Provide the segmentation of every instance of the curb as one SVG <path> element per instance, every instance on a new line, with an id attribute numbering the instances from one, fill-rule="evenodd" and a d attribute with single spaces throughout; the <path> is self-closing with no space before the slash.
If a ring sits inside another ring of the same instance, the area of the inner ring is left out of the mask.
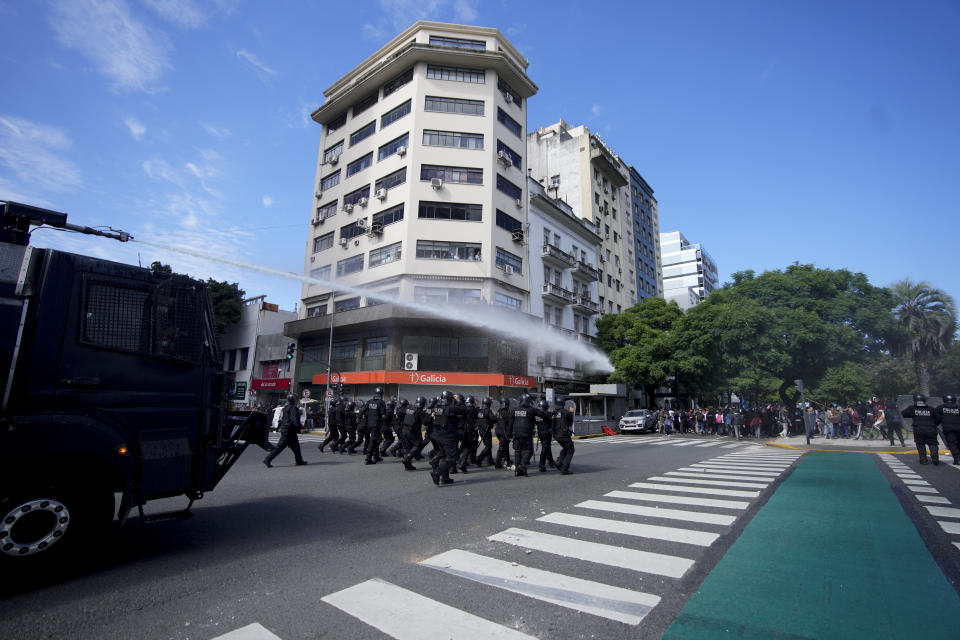
<path id="1" fill-rule="evenodd" d="M 791 450 L 824 452 L 837 453 L 862 453 L 875 454 L 882 453 L 894 455 L 917 455 L 916 447 L 891 451 L 880 449 L 869 450 L 849 449 L 828 449 L 804 446 L 802 445 L 793 445 L 777 443 L 768 443 L 764 444 L 767 446 L 781 448 Z M 939 449 L 939 454 L 944 455 L 950 455 L 949 450 Z"/>

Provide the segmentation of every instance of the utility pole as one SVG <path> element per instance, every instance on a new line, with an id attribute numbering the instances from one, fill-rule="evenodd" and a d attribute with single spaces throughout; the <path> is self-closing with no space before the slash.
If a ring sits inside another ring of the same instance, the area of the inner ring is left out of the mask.
<path id="1" fill-rule="evenodd" d="M 801 395 L 801 418 L 805 432 L 807 445 L 810 446 L 811 430 L 807 416 L 804 389 L 804 384 L 802 379 L 796 379 L 794 382 L 797 389 Z"/>

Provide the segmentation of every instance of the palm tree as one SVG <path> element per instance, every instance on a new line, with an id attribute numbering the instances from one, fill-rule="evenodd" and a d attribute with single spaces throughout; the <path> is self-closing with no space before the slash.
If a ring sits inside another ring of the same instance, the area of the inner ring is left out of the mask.
<path id="1" fill-rule="evenodd" d="M 909 336 L 909 341 L 902 349 L 912 354 L 920 393 L 929 396 L 930 380 L 930 360 L 947 348 L 952 340 L 956 330 L 956 308 L 952 297 L 924 282 L 915 283 L 908 278 L 890 286 L 896 303 L 893 312 Z"/>

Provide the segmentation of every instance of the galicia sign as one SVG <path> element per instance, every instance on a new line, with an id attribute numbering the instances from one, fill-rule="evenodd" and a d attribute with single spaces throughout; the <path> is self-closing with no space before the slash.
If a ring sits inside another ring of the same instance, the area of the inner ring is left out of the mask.
<path id="1" fill-rule="evenodd" d="M 417 384 L 447 384 L 447 377 L 441 373 L 409 373 L 410 383 Z"/>
<path id="2" fill-rule="evenodd" d="M 439 372 L 419 371 L 380 371 L 345 372 L 339 376 L 335 374 L 331 376 L 331 384 L 403 384 L 469 386 L 487 386 L 533 388 L 537 386 L 533 377 L 495 373 Z M 327 374 L 315 374 L 310 382 L 314 385 L 321 386 L 327 384 Z"/>

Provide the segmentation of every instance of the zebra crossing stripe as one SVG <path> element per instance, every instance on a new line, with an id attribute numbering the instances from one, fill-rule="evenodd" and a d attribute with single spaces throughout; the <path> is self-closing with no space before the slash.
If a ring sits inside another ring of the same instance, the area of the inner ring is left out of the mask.
<path id="1" fill-rule="evenodd" d="M 781 472 L 789 468 L 789 465 L 761 464 L 755 464 L 743 462 L 707 461 L 699 463 L 694 463 L 694 466 L 708 468 L 717 468 L 732 469 Z"/>
<path id="2" fill-rule="evenodd" d="M 709 442 L 697 444 L 696 446 L 699 447 L 711 447 L 716 446 L 722 444 L 722 441 L 712 441 L 714 442 Z"/>
<path id="3" fill-rule="evenodd" d="M 538 521 L 579 528 L 660 540 L 665 540 L 705 547 L 709 546 L 718 538 L 720 534 L 640 523 L 564 513 L 559 511 L 537 518 Z"/>
<path id="4" fill-rule="evenodd" d="M 721 448 L 733 448 L 743 446 L 747 443 L 730 443 L 732 444 L 727 444 L 722 446 Z"/>
<path id="5" fill-rule="evenodd" d="M 711 468 L 689 467 L 682 467 L 677 469 L 678 471 L 689 472 L 697 472 L 702 474 L 706 477 L 737 477 L 741 479 L 748 480 L 756 479 L 759 480 L 772 480 L 778 477 L 780 473 L 770 472 L 763 472 L 734 470 Z M 725 476 L 716 474 L 732 474 Z"/>
<path id="6" fill-rule="evenodd" d="M 658 476 L 650 477 L 648 480 L 676 483 L 698 484 L 715 486 L 734 487 L 761 489 L 766 488 L 767 484 L 740 482 L 733 482 L 718 480 L 711 480 L 677 477 L 672 477 L 677 475 L 677 472 L 667 472 L 670 477 Z"/>
<path id="7" fill-rule="evenodd" d="M 931 493 L 935 494 L 940 493 L 932 487 L 916 486 L 911 485 L 907 485 L 907 488 L 916 493 Z"/>
<path id="8" fill-rule="evenodd" d="M 904 484 L 914 486 L 929 486 L 929 483 L 921 479 L 919 480 L 903 479 Z"/>
<path id="9" fill-rule="evenodd" d="M 734 497 L 759 497 L 760 491 L 748 491 L 685 486 L 665 484 L 637 482 L 629 485 L 629 487 L 635 488 L 661 490 L 704 495 L 718 495 Z M 665 478 L 663 480 L 669 482 L 669 479 Z"/>
<path id="10" fill-rule="evenodd" d="M 703 506 L 736 509 L 746 509 L 750 502 L 680 496 L 622 491 L 612 491 L 603 495 L 605 497 L 665 503 L 672 504 L 682 504 L 696 506 Z"/>
<path id="11" fill-rule="evenodd" d="M 938 523 L 945 532 L 951 534 L 960 534 L 960 523 L 947 521 L 937 521 Z"/>
<path id="12" fill-rule="evenodd" d="M 535 640 L 530 636 L 487 620 L 379 579 L 372 579 L 323 597 L 321 600 L 341 610 L 397 640 L 421 640 L 425 638 L 442 638 L 446 640 L 473 640 L 477 638 L 492 638 L 498 640 Z"/>
<path id="13" fill-rule="evenodd" d="M 688 446 L 696 444 L 700 441 L 694 440 L 684 440 L 682 441 L 675 441 L 672 446 Z"/>
<path id="14" fill-rule="evenodd" d="M 639 624 L 643 619 L 660 601 L 660 597 L 655 595 L 564 575 L 504 561 L 458 549 L 454 549 L 420 562 L 419 564 L 474 581 L 568 608 L 588 613 L 631 625 Z"/>
<path id="15" fill-rule="evenodd" d="M 253 623 L 214 638 L 211 640 L 281 640 L 280 638 L 258 623 Z"/>
<path id="16" fill-rule="evenodd" d="M 750 488 L 765 488 L 770 482 L 765 478 L 756 478 L 733 475 L 717 474 L 712 474 L 708 477 L 711 479 L 731 480 L 744 481 L 749 480 L 752 484 L 745 484 L 733 483 L 719 486 L 742 486 Z M 667 476 L 672 476 L 696 478 L 705 478 L 705 474 L 698 472 L 690 472 L 672 471 L 665 474 Z M 679 478 L 673 478 L 681 482 L 687 482 L 687 480 L 683 480 Z"/>
<path id="17" fill-rule="evenodd" d="M 574 505 L 579 508 L 598 510 L 624 514 L 701 523 L 727 526 L 735 522 L 736 516 L 680 510 L 595 500 L 588 500 Z"/>
<path id="18" fill-rule="evenodd" d="M 932 506 L 925 506 L 926 510 L 928 510 L 931 515 L 941 517 L 960 518 L 960 509 L 956 508 Z"/>
<path id="19" fill-rule="evenodd" d="M 515 528 L 511 528 L 487 538 L 491 540 L 557 555 L 640 572 L 676 578 L 682 577 L 695 562 L 690 559 L 574 539 Z M 472 637 L 483 637 L 478 634 Z"/>
<path id="20" fill-rule="evenodd" d="M 942 497 L 938 496 L 934 496 L 924 495 L 915 495 L 919 502 L 942 504 L 951 504 L 949 499 Z"/>
<path id="21" fill-rule="evenodd" d="M 953 542 L 953 545 L 960 549 L 960 542 Z"/>

